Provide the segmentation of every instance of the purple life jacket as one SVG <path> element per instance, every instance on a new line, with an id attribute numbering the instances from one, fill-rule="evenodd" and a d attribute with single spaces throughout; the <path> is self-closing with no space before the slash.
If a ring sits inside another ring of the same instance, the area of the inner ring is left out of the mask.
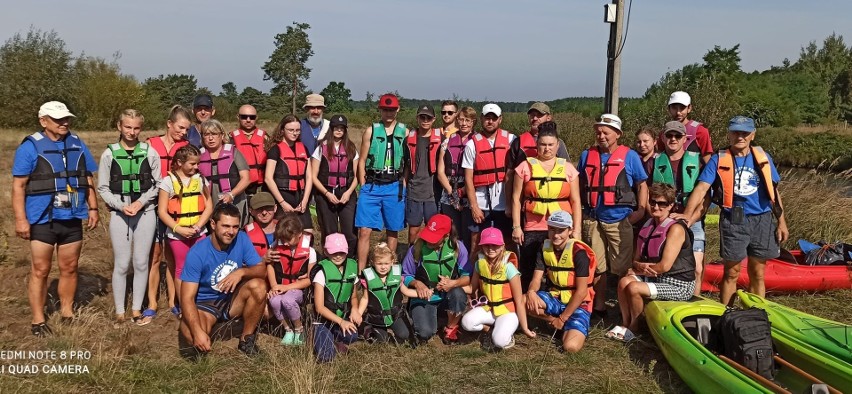
<path id="1" fill-rule="evenodd" d="M 201 150 L 201 154 L 199 164 L 199 171 L 210 183 L 217 182 L 220 188 L 220 193 L 228 193 L 239 181 L 239 173 L 233 165 L 234 161 L 234 147 L 230 144 L 224 144 L 220 151 L 218 158 L 212 159 L 209 151 L 203 148 Z M 216 171 L 214 175 L 214 163 Z"/>
<path id="2" fill-rule="evenodd" d="M 447 150 L 444 156 L 445 172 L 449 179 L 450 183 L 454 189 L 464 189 L 464 171 L 461 166 L 464 150 L 467 143 L 474 133 L 471 133 L 465 138 L 460 137 L 458 133 L 454 133 L 447 142 Z"/>
<path id="3" fill-rule="evenodd" d="M 328 160 L 328 155 L 329 143 L 322 143 L 322 157 L 321 164 L 323 161 L 325 165 L 321 165 L 320 173 L 318 175 L 326 187 L 333 188 L 346 188 L 350 185 L 354 175 L 353 170 L 350 165 L 348 156 L 342 141 L 339 149 L 331 155 L 332 159 Z"/>
<path id="4" fill-rule="evenodd" d="M 661 261 L 663 248 L 668 230 L 676 221 L 670 218 L 666 218 L 661 224 L 656 226 L 653 218 L 646 221 L 639 233 L 637 240 L 637 246 L 641 251 L 641 259 L 653 262 Z"/>

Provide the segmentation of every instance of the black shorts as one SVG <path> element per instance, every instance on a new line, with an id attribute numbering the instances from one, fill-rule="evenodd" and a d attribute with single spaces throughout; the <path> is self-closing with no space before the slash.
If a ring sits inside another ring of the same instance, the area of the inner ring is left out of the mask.
<path id="1" fill-rule="evenodd" d="M 83 237 L 83 231 L 82 220 L 78 219 L 72 219 L 68 220 L 54 220 L 48 223 L 31 225 L 30 230 L 30 239 L 52 245 L 63 245 L 76 242 L 81 241 Z"/>
<path id="2" fill-rule="evenodd" d="M 196 302 L 196 306 L 198 310 L 211 314 L 219 321 L 227 321 L 232 318 L 228 313 L 230 309 L 232 298 L 236 291 L 231 295 L 217 300 L 215 300 Z"/>

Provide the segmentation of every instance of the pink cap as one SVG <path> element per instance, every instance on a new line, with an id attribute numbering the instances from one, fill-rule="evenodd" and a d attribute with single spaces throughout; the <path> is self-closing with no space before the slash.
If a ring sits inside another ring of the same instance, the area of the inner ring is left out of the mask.
<path id="1" fill-rule="evenodd" d="M 348 253 L 349 249 L 347 241 L 344 235 L 340 233 L 335 233 L 327 236 L 324 247 L 327 254 L 330 255 L 338 253 Z"/>
<path id="2" fill-rule="evenodd" d="M 502 233 L 500 230 L 494 227 L 489 227 L 482 231 L 480 235 L 479 246 L 486 245 L 495 245 L 499 246 L 505 244 Z"/>

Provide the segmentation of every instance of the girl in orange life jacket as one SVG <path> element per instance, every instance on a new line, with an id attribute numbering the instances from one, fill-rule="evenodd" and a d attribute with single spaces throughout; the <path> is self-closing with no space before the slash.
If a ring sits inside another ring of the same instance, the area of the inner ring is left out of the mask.
<path id="1" fill-rule="evenodd" d="M 230 144 L 225 144 L 225 128 L 218 120 L 211 119 L 201 123 L 199 127 L 201 133 L 202 143 L 199 171 L 210 183 L 212 201 L 234 204 L 241 212 L 241 223 L 246 223 L 246 196 L 244 192 L 250 183 L 250 176 L 248 164 L 240 151 Z"/>
<path id="2" fill-rule="evenodd" d="M 213 211 L 213 205 L 210 195 L 209 183 L 198 172 L 200 152 L 197 148 L 191 145 L 186 145 L 176 151 L 170 174 L 161 181 L 159 194 L 158 215 L 167 228 L 166 232 L 171 258 L 167 254 L 167 262 L 170 274 L 174 275 L 175 289 L 178 299 L 180 292 L 180 275 L 189 249 L 198 241 L 206 237 L 206 230 L 205 226 Z M 174 309 L 173 313 L 179 315 L 179 309 Z"/>
<path id="3" fill-rule="evenodd" d="M 464 189 L 464 170 L 461 166 L 463 153 L 466 145 L 473 135 L 477 118 L 476 110 L 468 106 L 461 108 L 456 119 L 458 126 L 457 131 L 443 142 L 438 154 L 437 169 L 437 177 L 443 193 L 440 198 L 440 211 L 451 218 L 459 230 L 460 237 L 465 244 L 470 245 L 470 232 L 467 224 L 462 222 L 464 216 L 461 211 L 468 209 L 470 205 Z"/>
<path id="4" fill-rule="evenodd" d="M 303 345 L 304 341 L 301 309 L 304 305 L 304 290 L 310 286 L 310 280 L 308 274 L 315 264 L 317 259 L 315 250 L 311 246 L 311 236 L 304 234 L 300 220 L 294 213 L 287 213 L 279 222 L 275 233 L 277 240 L 273 247 L 278 253 L 278 260 L 267 263 L 267 273 L 270 289 L 268 293 L 269 305 L 273 315 L 278 319 L 284 329 L 284 334 L 281 341 L 281 345 Z"/>
<path id="5" fill-rule="evenodd" d="M 317 216 L 322 234 L 322 243 L 328 234 L 341 232 L 346 237 L 348 245 L 351 245 L 349 256 L 354 258 L 356 241 L 354 221 L 357 200 L 355 190 L 357 186 L 356 177 L 357 161 L 359 157 L 356 146 L 348 137 L 348 121 L 344 115 L 333 115 L 330 120 L 330 132 L 324 134 L 312 155 L 311 167 L 313 174 L 313 184 L 316 197 Z"/>
<path id="6" fill-rule="evenodd" d="M 476 306 L 464 315 L 461 322 L 463 328 L 467 331 L 482 331 L 485 325 L 493 326 L 490 337 L 486 334 L 485 338 L 491 338 L 482 342 L 486 350 L 490 349 L 489 342 L 498 348 L 505 349 L 514 346 L 513 335 L 519 324 L 524 334 L 533 339 L 536 335 L 528 327 L 523 293 L 521 287 L 520 273 L 517 268 L 517 256 L 512 252 L 506 252 L 502 234 L 498 229 L 492 227 L 486 229 L 481 233 L 480 244 L 482 251 L 476 264 L 471 282 L 471 288 L 483 294 L 487 301 L 484 305 Z"/>
<path id="7" fill-rule="evenodd" d="M 401 280 L 401 268 L 398 263 L 396 253 L 390 249 L 386 242 L 381 242 L 374 246 L 369 255 L 370 267 L 365 268 L 360 279 L 360 287 L 358 307 L 351 312 L 353 321 L 359 321 L 359 331 L 368 342 L 377 342 L 386 343 L 393 339 L 397 345 L 407 341 L 410 335 L 408 318 L 403 308 L 403 296 L 411 297 L 417 297 L 417 292 L 405 286 Z M 388 329 L 393 330 L 393 337 L 389 335 Z"/>
<path id="8" fill-rule="evenodd" d="M 581 233 L 580 225 L 582 212 L 579 188 L 579 173 L 569 161 L 556 156 L 560 142 L 557 136 L 556 122 L 548 121 L 539 124 L 538 129 L 536 157 L 528 157 L 515 168 L 512 196 L 512 238 L 516 245 L 520 246 L 520 264 L 522 288 L 526 292 L 535 267 L 535 258 L 547 236 L 547 219 L 553 212 L 563 210 L 569 212 L 578 224 L 573 229 L 573 237 L 580 239 Z"/>
<path id="9" fill-rule="evenodd" d="M 180 105 L 175 105 L 171 109 L 168 116 L 166 134 L 149 138 L 147 142 L 160 155 L 160 178 L 167 178 L 173 162 L 175 153 L 189 142 L 184 139 L 191 124 L 191 115 L 189 111 Z M 143 312 L 143 316 L 152 318 L 156 316 L 157 304 L 160 286 L 160 269 L 164 253 L 167 261 L 174 261 L 166 244 L 166 227 L 160 219 L 158 214 L 156 232 L 149 261 L 148 292 L 148 308 Z M 176 296 L 173 277 L 166 274 L 166 284 L 169 307 L 173 312 L 177 312 L 175 305 Z"/>
<path id="10" fill-rule="evenodd" d="M 283 118 L 276 128 L 272 137 L 267 144 L 267 163 L 265 173 L 265 184 L 281 208 L 278 215 L 289 212 L 297 213 L 306 232 L 313 233 L 313 222 L 308 208 L 313 184 L 313 171 L 304 145 L 299 141 L 301 130 L 301 126 L 297 117 L 293 115 L 288 115 Z"/>
<path id="11" fill-rule="evenodd" d="M 605 335 L 609 338 L 625 341 L 631 340 L 638 327 L 639 317 L 644 309 L 645 299 L 655 300 L 686 301 L 692 297 L 696 283 L 694 273 L 696 264 L 692 249 L 692 235 L 684 222 L 669 218 L 676 198 L 676 190 L 672 185 L 657 183 L 651 186 L 649 193 L 649 206 L 652 217 L 644 224 L 637 241 L 632 266 L 625 277 L 620 280 L 618 288 L 618 297 L 622 318 L 622 325 L 614 327 Z"/>
<path id="12" fill-rule="evenodd" d="M 132 321 L 139 325 L 145 325 L 151 322 L 154 316 L 143 316 L 142 307 L 148 276 L 148 258 L 157 227 L 157 216 L 155 211 L 160 177 L 160 158 L 150 146 L 139 141 L 139 136 L 144 123 L 144 117 L 136 110 L 126 109 L 121 114 L 117 125 L 120 133 L 118 142 L 108 146 L 101 157 L 97 189 L 110 211 L 110 235 L 115 261 L 113 276 L 113 292 L 116 309 L 116 323 L 121 324 L 126 320 L 125 311 L 127 275 L 133 270 L 133 284 Z"/>

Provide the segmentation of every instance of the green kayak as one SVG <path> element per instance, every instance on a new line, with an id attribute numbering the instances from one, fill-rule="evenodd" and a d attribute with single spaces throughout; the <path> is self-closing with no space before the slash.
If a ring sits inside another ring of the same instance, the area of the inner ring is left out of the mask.
<path id="1" fill-rule="evenodd" d="M 646 320 L 653 337 L 671 366 L 693 391 L 699 393 L 731 393 L 773 392 L 769 388 L 762 385 L 720 358 L 704 346 L 708 343 L 711 328 L 726 309 L 724 305 L 701 297 L 696 297 L 687 302 L 655 301 L 648 303 L 645 312 Z M 847 372 L 850 367 L 822 362 L 828 357 L 832 357 L 807 344 L 773 329 L 772 337 L 780 356 L 784 359 L 828 384 L 843 391 L 852 388 L 852 373 Z M 809 389 L 811 382 L 799 374 L 785 367 L 781 367 L 777 372 L 775 382 L 795 393 L 802 392 Z"/>
<path id="2" fill-rule="evenodd" d="M 814 316 L 767 300 L 754 294 L 742 291 L 738 291 L 740 302 L 746 307 L 756 307 L 766 310 L 773 328 L 789 336 L 814 347 L 831 356 L 846 366 L 846 376 L 852 376 L 852 326 Z"/>

